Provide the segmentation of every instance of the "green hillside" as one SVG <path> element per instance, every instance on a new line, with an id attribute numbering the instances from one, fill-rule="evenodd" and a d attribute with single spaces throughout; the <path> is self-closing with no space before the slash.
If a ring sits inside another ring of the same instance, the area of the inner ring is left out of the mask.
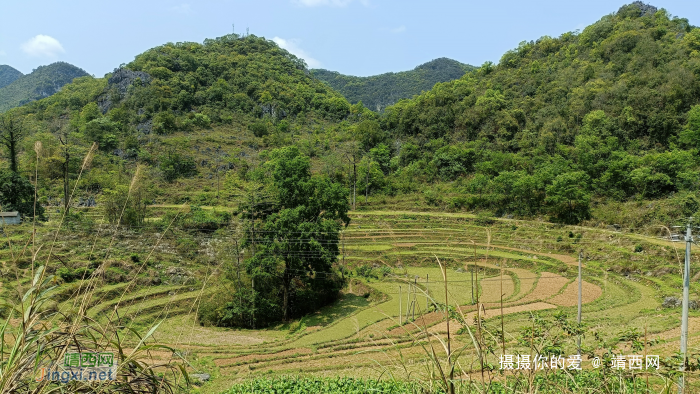
<path id="1" fill-rule="evenodd" d="M 10 84 L 22 76 L 24 75 L 19 71 L 7 65 L 0 65 L 0 89 Z"/>
<path id="2" fill-rule="evenodd" d="M 23 120 L 26 131 L 20 162 L 21 171 L 35 171 L 34 141 L 42 141 L 44 157 L 39 164 L 39 177 L 43 185 L 42 202 L 54 204 L 64 196 L 62 167 L 69 155 L 69 178 L 76 177 L 80 165 L 78 157 L 85 154 L 94 141 L 100 146 L 91 169 L 80 181 L 81 198 L 100 197 L 105 190 L 117 190 L 126 178 L 115 177 L 119 171 L 133 172 L 138 164 L 151 176 L 149 183 L 156 191 L 153 198 L 166 203 L 211 202 L 211 177 L 219 174 L 224 177 L 235 168 L 244 179 L 247 166 L 254 166 L 260 150 L 294 144 L 303 144 L 305 153 L 330 149 L 329 132 L 343 127 L 338 122 L 348 117 L 351 107 L 341 95 L 311 76 L 302 61 L 263 37 L 230 35 L 197 43 L 166 44 L 139 55 L 130 63 L 103 78 L 80 77 L 52 96 L 9 111 L 4 117 Z M 222 186 L 222 195 L 236 194 L 237 190 Z M 70 148 L 68 155 L 62 147 L 67 139 Z"/>
<path id="3" fill-rule="evenodd" d="M 41 66 L 29 74 L 20 76 L 11 81 L 7 84 L 2 84 L 3 75 L 13 75 L 0 68 L 0 113 L 36 100 L 50 96 L 58 91 L 64 85 L 71 82 L 76 78 L 89 75 L 84 70 L 64 62 L 57 62 L 46 66 Z"/>
<path id="4" fill-rule="evenodd" d="M 552 221 L 575 223 L 587 221 L 634 225 L 665 221 L 699 211 L 700 164 L 697 153 L 700 146 L 700 30 L 663 10 L 632 4 L 578 32 L 526 42 L 505 54 L 499 64 L 487 64 L 455 81 L 438 83 L 433 89 L 387 108 L 381 115 L 349 101 L 310 74 L 302 61 L 263 38 L 231 35 L 196 43 L 167 44 L 145 52 L 105 79 L 79 78 L 55 95 L 12 111 L 13 116 L 25 117 L 31 126 L 19 164 L 26 171 L 34 171 L 33 142 L 41 139 L 51 160 L 40 165 L 39 174 L 45 185 L 44 202 L 62 198 L 60 133 L 69 133 L 77 156 L 96 141 L 101 150 L 79 187 L 85 198 L 115 189 L 125 178 L 113 178 L 121 171 L 134 171 L 138 164 L 148 173 L 155 201 L 171 204 L 187 203 L 237 205 L 252 181 L 249 171 L 261 164 L 260 153 L 292 144 L 312 160 L 312 170 L 330 176 L 354 191 L 354 205 L 398 204 L 408 208 L 482 211 L 490 215 L 545 218 Z M 634 205 L 647 200 L 663 200 L 669 203 Z M 684 211 L 670 209 L 680 203 Z M 78 162 L 71 171 L 78 173 Z"/>
<path id="5" fill-rule="evenodd" d="M 380 111 L 402 99 L 410 98 L 422 92 L 431 89 L 437 82 L 446 82 L 459 78 L 475 68 L 447 58 L 439 58 L 418 66 L 414 70 L 392 73 L 392 72 L 374 76 L 366 77 L 347 76 L 336 72 L 320 69 L 312 70 L 313 75 L 325 82 L 345 96 L 350 102 L 354 104 L 360 101 L 369 109 Z"/>
<path id="6" fill-rule="evenodd" d="M 588 209 L 601 203 L 662 199 L 673 196 L 686 207 L 685 216 L 694 213 L 700 206 L 696 193 L 699 183 L 700 107 L 700 29 L 690 25 L 687 19 L 673 17 L 666 11 L 635 3 L 603 18 L 580 33 L 569 33 L 521 43 L 519 47 L 504 54 L 499 64 L 488 64 L 456 81 L 443 83 L 413 99 L 402 101 L 387 109 L 381 128 L 394 139 L 402 142 L 396 179 L 454 182 L 447 187 L 458 194 L 459 198 L 434 203 L 486 209 L 501 215 L 532 215 L 547 214 L 553 219 L 574 222 L 592 217 Z M 617 209 L 596 219 L 619 221 Z M 659 215 L 658 210 L 634 221 L 646 222 Z"/>

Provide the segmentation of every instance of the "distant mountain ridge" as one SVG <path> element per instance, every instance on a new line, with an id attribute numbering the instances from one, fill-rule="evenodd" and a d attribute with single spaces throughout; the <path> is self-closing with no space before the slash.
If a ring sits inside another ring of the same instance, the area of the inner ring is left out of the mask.
<path id="1" fill-rule="evenodd" d="M 323 69 L 310 70 L 315 77 L 327 83 L 342 94 L 353 104 L 362 101 L 367 108 L 380 112 L 386 107 L 394 104 L 400 100 L 410 98 L 424 91 L 430 90 L 437 82 L 445 82 L 457 79 L 476 68 L 457 61 L 443 57 L 428 62 L 418 66 L 412 70 L 395 73 L 391 72 L 367 77 L 360 77 L 344 75 L 337 72 Z"/>
<path id="2" fill-rule="evenodd" d="M 0 65 L 0 89 L 10 84 L 22 76 L 24 75 L 19 71 L 10 66 L 6 65 Z"/>
<path id="3" fill-rule="evenodd" d="M 80 77 L 89 76 L 87 72 L 77 67 L 65 62 L 58 62 L 45 66 L 40 66 L 31 73 L 24 76 L 18 71 L 8 66 L 0 66 L 0 113 L 4 112 L 12 108 L 53 95 L 65 85 L 73 81 L 73 79 Z M 2 81 L 10 81 L 10 83 L 3 85 Z"/>

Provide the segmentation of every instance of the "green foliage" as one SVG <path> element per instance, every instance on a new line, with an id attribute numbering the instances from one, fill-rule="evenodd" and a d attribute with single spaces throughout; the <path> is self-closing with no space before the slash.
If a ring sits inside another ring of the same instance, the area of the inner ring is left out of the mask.
<path id="1" fill-rule="evenodd" d="M 20 78 L 23 74 L 19 71 L 7 65 L 0 65 L 0 89 L 10 84 Z"/>
<path id="2" fill-rule="evenodd" d="M 56 272 L 56 276 L 60 277 L 65 283 L 70 283 L 78 280 L 88 279 L 94 270 L 89 268 L 82 267 L 80 268 L 74 269 L 67 267 L 60 267 Z"/>
<path id="3" fill-rule="evenodd" d="M 688 117 L 687 123 L 681 135 L 681 141 L 688 146 L 698 149 L 700 148 L 700 105 L 694 105 L 688 113 Z"/>
<path id="4" fill-rule="evenodd" d="M 430 89 L 437 83 L 457 79 L 475 68 L 447 58 L 439 58 L 418 66 L 414 70 L 395 73 L 388 73 L 367 77 L 359 77 L 343 75 L 339 73 L 321 69 L 312 70 L 313 76 L 327 83 L 334 89 L 338 91 L 352 103 L 362 103 L 372 110 L 380 111 L 402 99 L 406 99 Z"/>
<path id="5" fill-rule="evenodd" d="M 35 188 L 28 179 L 12 171 L 6 170 L 0 170 L 0 204 L 2 211 L 18 211 L 25 220 L 33 218 L 35 213 L 34 199 L 35 193 Z M 44 209 L 41 204 L 36 203 L 36 215 L 37 219 L 43 219 Z"/>
<path id="6" fill-rule="evenodd" d="M 267 122 L 263 120 L 259 120 L 252 123 L 248 126 L 249 130 L 257 137 L 262 137 L 268 134 L 269 131 Z"/>
<path id="7" fill-rule="evenodd" d="M 360 276 L 367 278 L 375 278 L 377 277 L 374 272 L 373 266 L 366 264 L 356 267 L 355 270 L 357 275 Z"/>
<path id="8" fill-rule="evenodd" d="M 154 116 L 154 129 L 162 133 L 168 133 L 175 129 L 171 111 L 195 111 L 211 119 L 195 116 L 191 122 L 198 127 L 208 127 L 215 119 L 207 114 L 216 113 L 218 117 L 230 112 L 242 112 L 257 116 L 268 115 L 279 119 L 302 112 L 318 111 L 324 116 L 335 119 L 343 118 L 348 114 L 349 105 L 345 99 L 306 73 L 304 62 L 267 39 L 252 36 L 241 37 L 234 34 L 207 40 L 202 44 L 190 42 L 163 45 L 138 55 L 133 62 L 127 65 L 128 69 L 149 73 L 153 80 L 136 89 L 123 101 L 123 105 L 134 111 L 140 109 Z M 165 112 L 170 115 L 158 115 Z"/>
<path id="9" fill-rule="evenodd" d="M 574 223 L 590 217 L 589 203 L 593 199 L 665 198 L 676 192 L 697 187 L 700 170 L 694 151 L 677 148 L 700 149 L 700 85 L 694 82 L 700 74 L 700 61 L 692 53 L 698 29 L 690 29 L 685 20 L 669 17 L 666 13 L 641 11 L 635 3 L 585 29 L 581 34 L 566 33 L 557 38 L 543 37 L 535 42 L 524 42 L 516 49 L 505 54 L 498 65 L 487 64 L 455 81 L 436 84 L 431 90 L 387 108 L 379 123 L 384 133 L 404 142 L 398 153 L 398 169 L 385 180 L 385 191 L 408 180 L 456 182 L 451 189 L 465 195 L 458 200 L 427 197 L 428 204 L 460 209 L 487 209 L 499 214 L 531 215 L 549 213 L 553 220 Z M 378 143 L 363 135 L 382 135 L 376 132 L 359 134 L 357 138 L 368 151 Z"/>
<path id="10" fill-rule="evenodd" d="M 31 73 L 17 78 L 11 83 L 6 85 L 0 84 L 0 113 L 4 112 L 10 109 L 54 94 L 63 86 L 72 82 L 75 78 L 88 76 L 88 74 L 83 70 L 64 62 L 59 62 L 44 66 L 40 66 Z M 1 75 L 7 75 L 6 71 Z"/>
<path id="11" fill-rule="evenodd" d="M 311 175 L 309 158 L 301 155 L 297 148 L 289 147 L 269 152 L 266 156 L 267 160 L 256 176 L 269 188 L 272 199 L 263 203 L 250 201 L 245 208 L 244 215 L 248 222 L 242 247 L 253 249 L 253 255 L 244 261 L 246 273 L 255 283 L 255 288 L 251 290 L 239 286 L 238 292 L 252 292 L 254 297 L 235 295 L 224 315 L 239 318 L 220 322 L 238 326 L 265 326 L 280 320 L 288 320 L 313 311 L 335 300 L 343 282 L 333 268 L 339 253 L 339 233 L 342 226 L 349 224 L 347 190 L 327 177 Z M 251 300 L 255 308 L 253 321 Z"/>
<path id="12" fill-rule="evenodd" d="M 199 230 L 214 230 L 227 226 L 231 219 L 231 214 L 227 212 L 223 212 L 212 210 L 203 210 L 200 206 L 192 205 L 191 204 L 189 212 L 182 214 L 178 214 L 176 219 L 174 214 L 167 214 L 160 220 L 166 225 L 170 223 L 175 219 L 175 224 L 179 227 L 184 229 Z"/>
<path id="13" fill-rule="evenodd" d="M 87 122 L 85 126 L 85 135 L 91 140 L 98 143 L 99 149 L 105 151 L 110 151 L 116 148 L 118 144 L 119 124 L 112 121 L 104 117 L 99 117 Z"/>
<path id="14" fill-rule="evenodd" d="M 433 159 L 433 163 L 437 169 L 441 178 L 445 180 L 453 180 L 459 176 L 464 175 L 473 171 L 473 166 L 477 158 L 477 154 L 474 149 L 465 149 L 458 146 L 446 146 L 439 149 L 435 154 Z"/>
<path id="15" fill-rule="evenodd" d="M 153 128 L 154 132 L 161 135 L 165 135 L 173 133 L 177 130 L 176 117 L 170 112 L 160 112 L 155 115 L 153 119 Z"/>
<path id="16" fill-rule="evenodd" d="M 181 177 L 189 177 L 193 176 L 197 173 L 196 168 L 196 164 L 193 158 L 189 156 L 178 153 L 180 152 L 171 151 L 164 155 L 159 157 L 159 167 L 163 175 L 163 179 L 169 182 L 173 182 Z"/>
<path id="17" fill-rule="evenodd" d="M 410 393 L 417 389 L 414 384 L 398 381 L 367 380 L 352 378 L 314 378 L 292 377 L 278 377 L 274 378 L 256 378 L 233 386 L 224 394 L 240 394 L 257 393 L 262 394 L 287 393 L 291 394 L 312 393 L 338 394 L 343 393 L 368 393 L 389 394 Z"/>
<path id="18" fill-rule="evenodd" d="M 375 120 L 364 120 L 357 124 L 355 131 L 355 138 L 360 144 L 363 150 L 367 151 L 374 147 L 378 144 L 386 140 L 387 137 L 381 129 L 379 122 Z"/>
<path id="19" fill-rule="evenodd" d="M 151 198 L 151 194 L 146 187 L 135 183 L 131 188 L 125 185 L 116 185 L 114 189 L 104 189 L 102 199 L 107 220 L 112 223 L 128 226 L 140 226 L 144 224 L 147 211 L 147 206 Z"/>
<path id="20" fill-rule="evenodd" d="M 590 217 L 590 195 L 586 192 L 591 179 L 583 172 L 577 172 L 565 173 L 556 177 L 552 183 L 547 188 L 547 196 L 545 201 L 548 205 L 551 213 L 556 220 L 566 223 L 573 224 L 577 223 Z"/>

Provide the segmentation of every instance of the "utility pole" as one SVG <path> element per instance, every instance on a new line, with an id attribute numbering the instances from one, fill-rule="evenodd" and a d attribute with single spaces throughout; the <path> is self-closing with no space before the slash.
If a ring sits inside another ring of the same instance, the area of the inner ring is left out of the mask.
<path id="1" fill-rule="evenodd" d="M 365 204 L 367 204 L 368 195 L 369 179 L 369 174 L 371 167 L 371 161 L 369 161 L 366 175 L 365 194 Z"/>
<path id="2" fill-rule="evenodd" d="M 418 279 L 414 278 L 414 286 L 413 301 L 412 314 L 412 318 L 415 322 L 415 306 L 417 299 L 416 300 L 417 294 L 417 280 Z"/>
<path id="3" fill-rule="evenodd" d="M 580 250 L 578 258 L 578 310 L 577 321 L 580 327 L 582 319 L 582 266 L 581 262 L 582 258 L 582 253 Z M 580 333 L 577 339 L 577 344 L 578 354 L 580 357 L 581 351 L 581 336 Z"/>
<path id="4" fill-rule="evenodd" d="M 255 296 L 254 278 L 252 278 L 252 302 L 253 306 L 252 311 L 253 329 L 255 329 L 255 300 L 256 294 Z"/>
<path id="5" fill-rule="evenodd" d="M 407 285 L 407 309 L 405 318 L 405 322 L 408 322 L 409 320 L 411 304 L 411 293 L 412 289 L 411 287 L 410 280 Z"/>
<path id="6" fill-rule="evenodd" d="M 681 336 L 680 351 L 682 359 L 682 363 L 680 368 L 681 374 L 679 378 L 679 387 L 678 394 L 684 394 L 684 376 L 687 353 L 688 323 L 689 307 L 689 290 L 690 268 L 690 253 L 692 240 L 692 229 L 691 225 L 693 218 L 690 217 L 687 224 L 685 242 L 686 240 L 686 248 L 683 281 L 682 321 L 681 330 Z"/>
<path id="7" fill-rule="evenodd" d="M 401 289 L 401 285 L 399 285 L 399 323 L 400 327 L 403 323 L 402 310 L 402 302 Z"/>
<path id="8" fill-rule="evenodd" d="M 426 313 L 430 312 L 429 311 L 429 274 L 426 274 Z"/>

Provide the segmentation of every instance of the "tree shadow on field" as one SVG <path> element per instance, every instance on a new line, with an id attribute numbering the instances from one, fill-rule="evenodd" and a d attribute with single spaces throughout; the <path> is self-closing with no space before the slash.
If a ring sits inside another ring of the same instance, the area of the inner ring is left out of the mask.
<path id="1" fill-rule="evenodd" d="M 307 327 L 320 326 L 325 326 L 333 322 L 348 316 L 360 310 L 370 306 L 371 302 L 366 297 L 353 294 L 343 294 L 337 301 L 304 318 L 304 322 Z"/>

